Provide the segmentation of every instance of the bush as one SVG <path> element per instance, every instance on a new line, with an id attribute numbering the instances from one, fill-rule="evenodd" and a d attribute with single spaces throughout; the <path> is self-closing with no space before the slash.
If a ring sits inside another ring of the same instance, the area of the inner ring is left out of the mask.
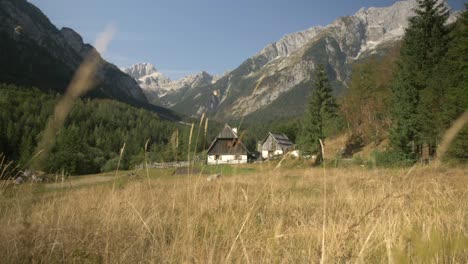
<path id="1" fill-rule="evenodd" d="M 355 165 L 359 166 L 364 165 L 365 161 L 362 157 L 363 156 L 355 156 L 354 158 L 353 156 L 352 163 Z"/>
<path id="2" fill-rule="evenodd" d="M 115 157 L 115 158 L 108 160 L 101 169 L 101 172 L 106 172 L 115 171 L 117 168 L 118 163 L 119 159 L 119 157 Z"/>
<path id="3" fill-rule="evenodd" d="M 414 164 L 414 160 L 411 159 L 407 157 L 403 154 L 399 152 L 395 151 L 386 151 L 382 152 L 378 151 L 373 151 L 371 155 L 373 163 L 372 165 L 374 166 L 381 167 L 401 167 L 410 166 Z"/>

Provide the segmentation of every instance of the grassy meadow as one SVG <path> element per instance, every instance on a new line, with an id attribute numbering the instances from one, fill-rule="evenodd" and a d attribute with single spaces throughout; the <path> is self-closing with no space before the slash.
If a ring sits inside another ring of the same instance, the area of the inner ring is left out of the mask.
<path id="1" fill-rule="evenodd" d="M 75 177 L 62 183 L 28 184 L 1 188 L 0 220 L 3 224 L 0 234 L 0 253 L 2 263 L 317 263 L 321 261 L 325 263 L 468 263 L 468 177 L 466 168 L 422 167 L 386 170 L 382 169 L 369 170 L 360 166 L 334 169 L 281 167 L 275 171 L 275 163 L 236 166 L 210 167 L 208 173 L 223 172 L 223 176 L 215 181 L 207 181 L 207 174 L 172 175 L 173 169 L 156 169 L 134 171 L 140 176 L 133 180 L 124 172 Z"/>

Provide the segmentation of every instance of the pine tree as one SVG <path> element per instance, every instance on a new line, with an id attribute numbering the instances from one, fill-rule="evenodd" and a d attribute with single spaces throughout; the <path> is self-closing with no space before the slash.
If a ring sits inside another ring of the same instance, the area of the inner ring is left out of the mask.
<path id="1" fill-rule="evenodd" d="M 449 48 L 447 53 L 437 67 L 431 85 L 436 88 L 441 87 L 445 89 L 444 97 L 439 98 L 443 104 L 440 121 L 442 130 L 449 128 L 454 120 L 458 118 L 468 107 L 468 4 L 466 4 L 464 13 L 459 18 L 451 32 L 451 40 L 449 44 Z M 468 126 L 465 126 L 451 145 L 446 157 L 450 159 L 465 163 L 468 161 Z"/>
<path id="2" fill-rule="evenodd" d="M 320 143 L 320 140 L 324 141 L 327 135 L 324 132 L 324 126 L 327 119 L 334 117 L 336 114 L 337 106 L 335 99 L 332 95 L 332 89 L 327 75 L 323 66 L 324 65 L 319 65 L 315 78 L 314 89 L 312 92 L 303 123 L 302 131 L 299 140 L 299 145 L 304 154 L 314 154 L 318 157 L 317 161 L 321 162 L 323 158 L 321 155 L 322 151 Z"/>
<path id="3" fill-rule="evenodd" d="M 398 73 L 393 88 L 393 128 L 391 132 L 391 143 L 394 149 L 402 153 L 406 158 L 415 159 L 421 156 L 423 145 L 427 145 L 432 150 L 430 154 L 434 154 L 434 150 L 439 134 L 437 130 L 440 110 L 442 105 L 439 99 L 445 90 L 432 88 L 429 84 L 435 67 L 447 52 L 449 40 L 449 31 L 445 24 L 449 15 L 449 11 L 444 2 L 440 2 L 436 0 L 418 0 L 418 6 L 415 17 L 410 18 L 401 49 Z"/>

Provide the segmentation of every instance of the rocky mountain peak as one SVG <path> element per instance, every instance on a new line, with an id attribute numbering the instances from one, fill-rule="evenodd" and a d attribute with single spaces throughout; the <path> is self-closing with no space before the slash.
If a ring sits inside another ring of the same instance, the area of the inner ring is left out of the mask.
<path id="1" fill-rule="evenodd" d="M 288 56 L 304 46 L 323 32 L 332 30 L 336 38 L 341 39 L 340 46 L 345 48 L 347 55 L 354 57 L 358 55 L 361 51 L 361 47 L 368 48 L 367 42 L 377 42 L 381 41 L 385 38 L 394 38 L 401 37 L 404 33 L 404 29 L 408 23 L 408 18 L 415 14 L 413 10 L 417 5 L 417 0 L 405 0 L 394 3 L 392 6 L 379 8 L 372 7 L 368 8 L 361 8 L 356 14 L 339 18 L 329 25 L 325 27 L 319 26 L 315 26 L 305 30 L 286 35 L 278 41 L 269 44 L 257 54 L 253 57 L 264 57 L 267 63 L 275 59 L 287 57 Z"/>
<path id="2" fill-rule="evenodd" d="M 302 31 L 286 35 L 276 42 L 268 44 L 265 48 L 258 53 L 257 56 L 264 56 L 270 61 L 274 59 L 279 57 L 283 57 L 287 56 L 306 44 L 308 42 L 319 34 L 324 28 L 320 26 L 316 26 Z"/>
<path id="3" fill-rule="evenodd" d="M 213 80 L 213 76 L 206 72 L 207 71 L 203 71 L 201 72 L 189 75 L 184 77 L 178 81 L 177 82 L 186 86 L 197 86 L 197 87 L 205 85 L 211 84 Z"/>
<path id="4" fill-rule="evenodd" d="M 162 73 L 156 70 L 156 69 L 151 63 L 139 63 L 127 68 L 122 69 L 122 71 L 133 77 L 139 84 L 145 93 L 149 100 L 164 105 L 165 101 L 160 99 L 181 90 L 205 86 L 209 85 L 219 79 L 218 77 L 214 77 L 205 71 L 202 71 L 198 73 L 188 75 L 177 80 L 171 80 Z"/>
<path id="5" fill-rule="evenodd" d="M 155 67 L 155 66 L 150 63 L 138 63 L 140 64 L 135 64 L 131 66 L 128 68 L 124 69 L 125 74 L 126 73 L 137 80 L 145 76 L 151 75 L 157 73 L 159 73 Z"/>
<path id="6" fill-rule="evenodd" d="M 408 23 L 408 18 L 414 15 L 414 10 L 417 6 L 417 0 L 408 0 L 406 1 L 400 1 L 395 3 L 389 7 L 383 7 L 379 8 L 371 7 L 367 9 L 363 8 L 357 12 L 354 16 L 362 20 L 363 22 L 371 32 L 370 31 L 369 41 L 375 40 L 379 38 L 384 34 L 391 31 L 396 30 L 407 27 Z"/>

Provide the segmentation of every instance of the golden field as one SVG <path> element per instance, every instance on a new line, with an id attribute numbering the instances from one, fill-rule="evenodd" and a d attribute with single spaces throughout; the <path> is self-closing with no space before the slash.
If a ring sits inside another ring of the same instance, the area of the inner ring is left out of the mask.
<path id="1" fill-rule="evenodd" d="M 448 168 L 420 167 L 401 169 L 369 169 L 358 167 L 331 169 L 311 168 L 281 168 L 274 171 L 274 164 L 265 163 L 252 165 L 210 168 L 224 174 L 219 180 L 208 182 L 205 175 L 171 175 L 169 170 L 137 171 L 139 178 L 130 180 L 123 171 L 116 178 L 113 174 L 77 177 L 58 184 L 28 184 L 6 187 L 1 190 L 0 217 L 2 224 L 0 235 L 0 254 L 2 263 L 320 263 L 468 263 L 468 175 L 466 168 Z"/>

